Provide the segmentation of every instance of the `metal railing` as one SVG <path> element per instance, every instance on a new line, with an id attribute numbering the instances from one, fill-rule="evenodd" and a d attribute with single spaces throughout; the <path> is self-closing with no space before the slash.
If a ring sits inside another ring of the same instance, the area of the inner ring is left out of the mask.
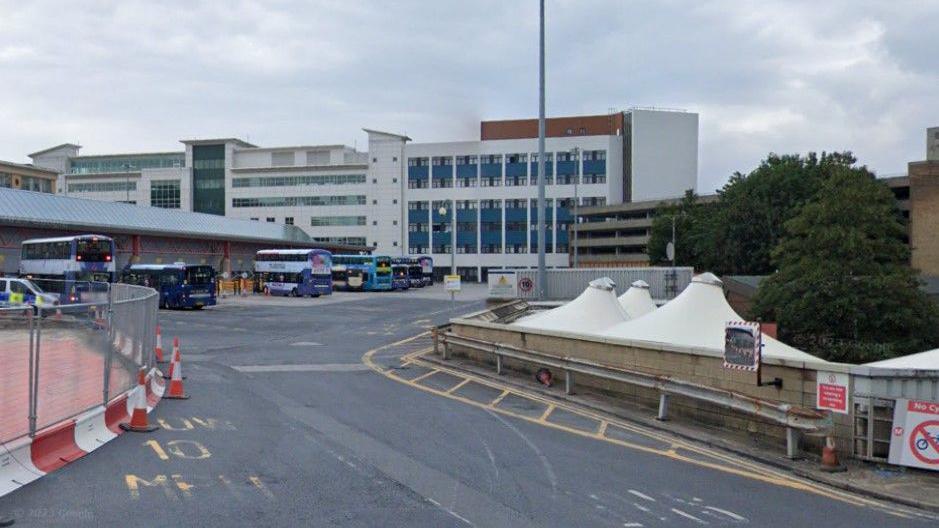
<path id="1" fill-rule="evenodd" d="M 489 354 L 495 357 L 497 374 L 503 374 L 503 360 L 507 358 L 524 363 L 557 369 L 565 372 L 565 392 L 573 395 L 575 374 L 656 390 L 659 394 L 658 420 L 668 419 L 669 396 L 675 395 L 718 406 L 738 412 L 761 418 L 786 428 L 787 454 L 790 458 L 798 457 L 798 446 L 799 432 L 822 436 L 831 434 L 833 424 L 831 414 L 793 406 L 789 404 L 760 399 L 727 390 L 660 375 L 633 370 L 613 367 L 577 358 L 555 356 L 510 345 L 461 336 L 446 332 L 434 331 L 434 350 L 445 360 L 449 359 L 451 345 Z"/>
<path id="2" fill-rule="evenodd" d="M 135 386 L 138 368 L 153 366 L 158 304 L 158 293 L 153 289 L 131 285 L 98 283 L 95 290 L 105 292 L 101 301 L 76 304 L 59 304 L 23 305 L 0 308 L 0 359 L 5 367 L 0 372 L 0 444 L 28 435 L 103 405 Z"/>

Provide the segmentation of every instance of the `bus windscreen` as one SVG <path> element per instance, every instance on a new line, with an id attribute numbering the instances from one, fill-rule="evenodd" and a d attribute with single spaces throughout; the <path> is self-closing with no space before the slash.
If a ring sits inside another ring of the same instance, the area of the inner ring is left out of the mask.
<path id="1" fill-rule="evenodd" d="M 76 241 L 76 260 L 86 262 L 109 262 L 112 260 L 111 249 L 111 240 L 107 239 L 80 239 Z"/>
<path id="2" fill-rule="evenodd" d="M 189 284 L 207 284 L 211 282 L 214 276 L 214 273 L 212 268 L 208 266 L 195 266 L 186 268 L 186 279 Z"/>

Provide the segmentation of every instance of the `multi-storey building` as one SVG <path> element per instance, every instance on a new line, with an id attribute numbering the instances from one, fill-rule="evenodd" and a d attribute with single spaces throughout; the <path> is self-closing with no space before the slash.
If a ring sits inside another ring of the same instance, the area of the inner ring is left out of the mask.
<path id="1" fill-rule="evenodd" d="M 48 193 L 54 193 L 57 175 L 56 171 L 41 168 L 30 165 L 26 165 L 4 161 L 0 160 L 0 188 L 8 188 L 26 190 Z"/>
<path id="2" fill-rule="evenodd" d="M 390 255 L 431 254 L 440 273 L 450 269 L 455 242 L 457 270 L 467 279 L 482 279 L 489 268 L 535 266 L 537 258 L 537 120 L 482 122 L 480 140 L 439 143 L 414 143 L 406 136 L 367 129 L 368 151 L 363 153 L 345 145 L 324 145 L 262 148 L 235 138 L 183 140 L 184 151 L 145 154 L 78 156 L 78 145 L 66 144 L 32 154 L 33 164 L 59 171 L 59 190 L 67 195 L 216 214 L 237 218 L 299 226 L 317 241 L 374 246 L 377 252 Z M 574 218 L 575 201 L 582 207 L 675 197 L 697 186 L 697 115 L 688 112 L 635 109 L 627 112 L 547 120 L 545 162 L 546 196 L 546 250 L 548 266 L 569 266 L 568 229 Z"/>

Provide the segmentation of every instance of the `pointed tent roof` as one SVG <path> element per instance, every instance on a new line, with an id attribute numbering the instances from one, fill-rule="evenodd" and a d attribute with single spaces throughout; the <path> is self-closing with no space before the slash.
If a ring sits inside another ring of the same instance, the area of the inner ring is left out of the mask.
<path id="1" fill-rule="evenodd" d="M 710 273 L 703 273 L 693 279 L 690 285 L 678 296 L 655 311 L 635 320 L 620 323 L 602 332 L 603 336 L 676 345 L 695 348 L 704 348 L 722 352 L 724 345 L 725 324 L 729 321 L 740 321 L 744 319 L 730 307 L 725 298 L 720 279 Z M 823 362 L 820 358 L 801 351 L 768 336 L 763 336 L 763 356 L 794 361 L 808 361 Z"/>
<path id="2" fill-rule="evenodd" d="M 649 284 L 641 280 L 637 280 L 631 284 L 630 288 L 617 299 L 631 320 L 655 311 L 657 307 L 651 297 Z"/>
<path id="3" fill-rule="evenodd" d="M 939 370 L 939 349 L 933 349 L 922 352 L 878 361 L 864 364 L 864 366 L 884 368 L 909 369 L 918 370 Z"/>
<path id="4" fill-rule="evenodd" d="M 532 329 L 563 331 L 582 333 L 595 333 L 627 320 L 628 316 L 619 303 L 615 294 L 615 284 L 611 279 L 604 277 L 590 282 L 587 288 L 575 299 L 561 306 L 513 323 L 514 326 Z"/>

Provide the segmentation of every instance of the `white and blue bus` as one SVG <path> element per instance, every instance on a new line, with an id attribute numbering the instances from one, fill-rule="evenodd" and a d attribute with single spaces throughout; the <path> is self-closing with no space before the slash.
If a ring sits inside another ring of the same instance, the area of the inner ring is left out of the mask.
<path id="1" fill-rule="evenodd" d="M 393 268 L 399 265 L 403 265 L 407 267 L 407 276 L 409 288 L 422 288 L 425 284 L 423 270 L 420 263 L 416 257 L 394 257 L 392 261 Z"/>
<path id="2" fill-rule="evenodd" d="M 183 262 L 177 262 L 172 264 L 138 264 L 127 266 L 124 270 L 121 278 L 121 282 L 149 287 L 158 291 L 160 295 L 159 304 L 161 308 L 187 308 L 200 309 L 206 306 L 216 305 L 216 272 L 211 266 L 203 265 L 188 265 Z"/>
<path id="3" fill-rule="evenodd" d="M 416 258 L 421 268 L 423 276 L 423 282 L 424 286 L 431 286 L 434 282 L 433 261 L 432 257 L 424 255 Z"/>
<path id="4" fill-rule="evenodd" d="M 26 240 L 22 242 L 19 269 L 19 275 L 41 284 L 44 290 L 58 294 L 62 304 L 99 301 L 92 292 L 106 293 L 105 289 L 95 286 L 93 282 L 104 283 L 114 282 L 116 278 L 115 255 L 115 245 L 112 238 L 101 235 L 90 234 L 74 236 Z"/>
<path id="5" fill-rule="evenodd" d="M 392 259 L 388 256 L 362 255 L 333 255 L 333 286 L 338 289 L 349 290 L 380 291 L 387 291 L 392 289 Z"/>
<path id="6" fill-rule="evenodd" d="M 255 271 L 261 290 L 272 295 L 310 296 L 315 297 L 332 294 L 332 253 L 322 249 L 285 249 L 283 250 L 262 250 L 257 252 L 255 259 Z"/>

